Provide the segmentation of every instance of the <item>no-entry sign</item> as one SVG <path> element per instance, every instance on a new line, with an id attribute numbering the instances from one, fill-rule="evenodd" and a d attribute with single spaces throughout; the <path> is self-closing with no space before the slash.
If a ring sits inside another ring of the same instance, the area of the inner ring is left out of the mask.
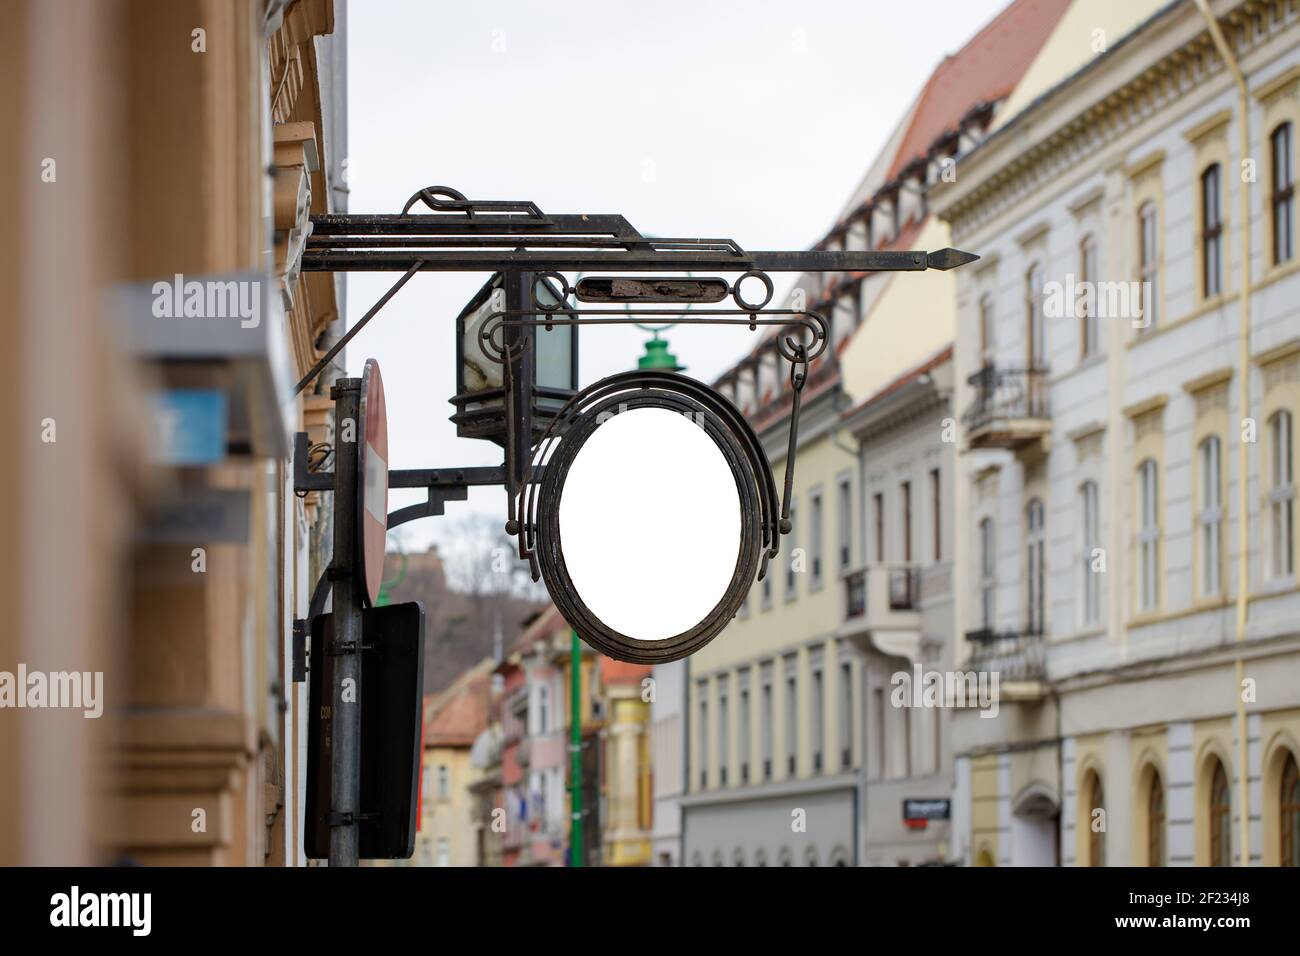
<path id="1" fill-rule="evenodd" d="M 360 534 L 359 574 L 368 603 L 372 605 L 377 600 L 382 582 L 387 524 L 388 458 L 386 407 L 382 380 L 377 362 L 368 358 L 363 369 L 359 417 L 360 423 L 358 439 L 358 527 Z"/>

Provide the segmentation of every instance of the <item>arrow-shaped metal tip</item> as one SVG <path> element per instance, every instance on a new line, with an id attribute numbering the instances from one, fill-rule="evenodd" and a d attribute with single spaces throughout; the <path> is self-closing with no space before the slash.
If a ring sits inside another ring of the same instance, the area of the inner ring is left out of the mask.
<path id="1" fill-rule="evenodd" d="M 951 248 L 947 248 L 927 253 L 927 268 L 946 271 L 979 259 L 978 255 Z"/>

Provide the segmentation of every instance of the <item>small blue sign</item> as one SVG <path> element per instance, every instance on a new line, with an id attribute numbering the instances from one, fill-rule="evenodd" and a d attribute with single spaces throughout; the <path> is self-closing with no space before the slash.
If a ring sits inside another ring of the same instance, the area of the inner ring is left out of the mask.
<path id="1" fill-rule="evenodd" d="M 152 456 L 160 463 L 177 466 L 197 466 L 217 463 L 225 458 L 227 431 L 227 399 L 223 391 L 208 389 L 173 389 L 155 393 L 153 402 L 155 443 Z"/>

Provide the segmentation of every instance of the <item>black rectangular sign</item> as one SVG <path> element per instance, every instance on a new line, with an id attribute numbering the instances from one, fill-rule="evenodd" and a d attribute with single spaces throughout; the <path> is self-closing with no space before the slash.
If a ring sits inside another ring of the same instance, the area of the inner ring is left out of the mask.
<path id="1" fill-rule="evenodd" d="M 370 648 L 363 651 L 359 698 L 361 710 L 361 812 L 359 857 L 365 859 L 409 859 L 414 850 L 422 739 L 425 612 L 419 601 L 364 609 L 362 617 L 362 643 Z M 329 827 L 325 819 L 330 809 L 331 713 L 332 664 L 335 659 L 325 652 L 332 639 L 333 614 L 325 614 L 313 619 L 309 667 L 310 695 L 306 812 L 304 844 L 307 857 L 325 860 L 329 855 Z"/>
<path id="2" fill-rule="evenodd" d="M 903 803 L 903 820 L 950 820 L 951 806 L 951 799 L 943 798 L 904 798 Z"/>

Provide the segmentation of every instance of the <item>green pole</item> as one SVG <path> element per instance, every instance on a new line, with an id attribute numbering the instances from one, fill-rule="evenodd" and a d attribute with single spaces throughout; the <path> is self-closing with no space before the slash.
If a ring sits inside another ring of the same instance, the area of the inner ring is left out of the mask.
<path id="1" fill-rule="evenodd" d="M 577 868 L 583 866 L 582 807 L 581 710 L 581 646 L 578 632 L 571 630 L 571 723 L 570 738 L 571 766 L 571 810 L 570 865 Z"/>

